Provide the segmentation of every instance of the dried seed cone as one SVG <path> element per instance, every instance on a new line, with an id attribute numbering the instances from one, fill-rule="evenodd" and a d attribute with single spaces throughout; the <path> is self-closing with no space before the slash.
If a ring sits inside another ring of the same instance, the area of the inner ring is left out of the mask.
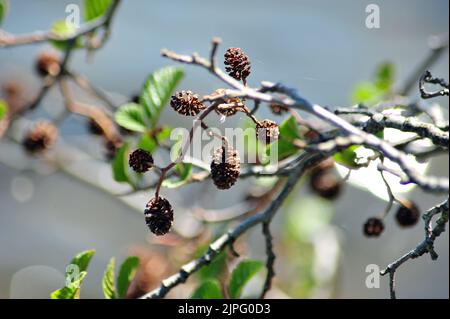
<path id="1" fill-rule="evenodd" d="M 135 172 L 142 173 L 147 172 L 153 165 L 154 161 L 152 155 L 148 152 L 142 149 L 137 149 L 129 155 L 129 165 Z"/>
<path id="2" fill-rule="evenodd" d="M 337 198 L 340 194 L 342 190 L 342 184 L 339 179 L 335 172 L 331 169 L 318 169 L 313 172 L 310 178 L 310 187 L 315 193 L 321 197 L 329 200 L 333 200 Z"/>
<path id="3" fill-rule="evenodd" d="M 248 56 L 244 53 L 242 49 L 238 48 L 228 48 L 224 56 L 225 59 L 224 64 L 228 66 L 225 69 L 229 75 L 237 80 L 245 80 L 250 75 L 251 71 L 251 64 Z"/>
<path id="4" fill-rule="evenodd" d="M 216 150 L 214 154 L 213 159 L 211 163 L 211 174 L 214 184 L 220 189 L 228 189 L 235 184 L 240 174 L 240 159 L 237 151 L 232 148 L 227 148 L 224 146 Z"/>
<path id="5" fill-rule="evenodd" d="M 256 125 L 256 133 L 257 137 L 260 141 L 264 143 L 269 144 L 274 141 L 278 140 L 280 134 L 278 125 L 274 122 L 270 120 L 266 119 Z"/>
<path id="6" fill-rule="evenodd" d="M 269 105 L 269 106 L 273 114 L 278 115 L 284 114 L 283 113 L 288 111 L 288 108 L 286 106 L 279 104 L 273 103 Z"/>
<path id="7" fill-rule="evenodd" d="M 403 227 L 411 227 L 415 225 L 418 221 L 420 217 L 420 213 L 419 209 L 413 202 L 406 200 L 402 200 L 401 204 L 402 204 L 397 211 L 397 212 L 395 217 L 398 224 Z"/>
<path id="8" fill-rule="evenodd" d="M 36 71 L 40 76 L 44 77 L 48 75 L 55 76 L 59 74 L 60 72 L 60 66 L 61 62 L 60 57 L 57 53 L 51 51 L 47 51 L 38 55 L 35 65 Z"/>
<path id="9" fill-rule="evenodd" d="M 372 217 L 367 220 L 363 227 L 363 231 L 364 233 L 367 237 L 378 237 L 382 233 L 384 229 L 384 225 L 382 219 L 374 217 Z"/>
<path id="10" fill-rule="evenodd" d="M 11 98 L 20 97 L 23 93 L 24 89 L 21 83 L 20 82 L 10 81 L 6 81 L 2 86 L 2 91 L 6 99 L 7 98 Z"/>
<path id="11" fill-rule="evenodd" d="M 190 116 L 194 116 L 200 113 L 205 107 L 201 101 L 198 95 L 193 93 L 192 91 L 187 91 L 183 90 L 174 94 L 171 98 L 170 104 L 173 109 L 179 113 L 183 115 Z"/>
<path id="12" fill-rule="evenodd" d="M 173 219 L 173 210 L 171 205 L 168 200 L 160 196 L 151 199 L 147 204 L 144 212 L 145 218 L 146 223 L 149 228 L 154 234 L 159 236 L 168 233 L 172 225 Z"/>
<path id="13" fill-rule="evenodd" d="M 58 131 L 56 127 L 52 123 L 43 121 L 36 124 L 27 134 L 24 139 L 22 144 L 26 151 L 32 154 L 36 154 L 45 150 L 49 148 L 54 144 L 56 140 L 58 135 Z"/>

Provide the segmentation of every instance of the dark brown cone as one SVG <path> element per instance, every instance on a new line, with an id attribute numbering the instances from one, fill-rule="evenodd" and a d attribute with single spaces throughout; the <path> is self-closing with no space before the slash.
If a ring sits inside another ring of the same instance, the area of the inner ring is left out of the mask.
<path id="1" fill-rule="evenodd" d="M 256 133 L 257 137 L 260 141 L 264 143 L 269 144 L 279 139 L 279 134 L 280 134 L 278 125 L 274 122 L 270 120 L 266 119 L 256 125 Z"/>
<path id="2" fill-rule="evenodd" d="M 142 173 L 147 172 L 153 165 L 154 161 L 152 155 L 148 152 L 142 149 L 137 149 L 129 155 L 129 165 L 135 172 Z"/>
<path id="3" fill-rule="evenodd" d="M 415 225 L 418 221 L 420 217 L 420 212 L 418 207 L 412 202 L 408 200 L 402 200 L 401 205 L 398 209 L 395 217 L 398 224 L 403 227 L 411 227 Z"/>
<path id="4" fill-rule="evenodd" d="M 170 104 L 173 109 L 179 113 L 183 115 L 190 116 L 194 116 L 200 113 L 205 107 L 201 101 L 198 95 L 193 93 L 192 91 L 187 91 L 183 90 L 174 94 L 171 98 Z"/>
<path id="5" fill-rule="evenodd" d="M 363 233 L 368 237 L 378 237 L 382 233 L 384 229 L 384 225 L 382 219 L 374 217 L 372 217 L 367 220 L 363 227 Z"/>
<path id="6" fill-rule="evenodd" d="M 41 152 L 49 148 L 54 144 L 56 140 L 58 135 L 58 131 L 56 127 L 52 123 L 43 121 L 36 124 L 27 134 L 24 139 L 22 143 L 26 151 L 32 154 L 36 154 Z"/>
<path id="7" fill-rule="evenodd" d="M 247 55 L 239 48 L 228 48 L 224 56 L 225 58 L 224 64 L 228 66 L 225 69 L 229 75 L 237 80 L 245 80 L 250 75 L 251 71 L 251 66 L 250 61 Z"/>
<path id="8" fill-rule="evenodd" d="M 336 199 L 340 195 L 342 188 L 342 184 L 339 179 L 335 172 L 331 169 L 324 169 L 320 170 L 317 170 L 313 172 L 310 178 L 310 186 L 313 191 L 318 195 L 323 198 L 330 200 Z"/>
<path id="9" fill-rule="evenodd" d="M 226 149 L 226 147 L 224 146 L 215 151 L 211 165 L 211 175 L 214 183 L 218 189 L 228 189 L 235 184 L 240 174 L 240 159 L 237 151 L 231 148 Z"/>
<path id="10" fill-rule="evenodd" d="M 59 74 L 60 72 L 60 63 L 61 65 L 60 56 L 56 53 L 51 51 L 47 51 L 38 55 L 35 65 L 35 68 L 37 72 L 40 76 L 44 77 L 48 75 L 55 76 Z"/>
<path id="11" fill-rule="evenodd" d="M 20 97 L 23 93 L 24 89 L 21 83 L 19 82 L 11 81 L 7 81 L 9 82 L 5 82 L 2 86 L 2 91 L 6 99 L 7 98 L 15 98 Z"/>
<path id="12" fill-rule="evenodd" d="M 273 103 L 269 105 L 269 106 L 273 114 L 274 113 L 276 115 L 280 115 L 288 111 L 288 108 L 286 106 L 279 104 Z"/>
<path id="13" fill-rule="evenodd" d="M 149 228 L 154 234 L 159 236 L 168 233 L 172 225 L 173 219 L 173 210 L 168 200 L 162 197 L 153 198 L 147 203 L 145 211 L 144 210 L 146 224 Z"/>

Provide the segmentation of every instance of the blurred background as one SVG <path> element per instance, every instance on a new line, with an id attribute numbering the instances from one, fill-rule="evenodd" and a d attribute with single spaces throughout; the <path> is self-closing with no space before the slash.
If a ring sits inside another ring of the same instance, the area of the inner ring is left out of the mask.
<path id="1" fill-rule="evenodd" d="M 304 96 L 317 103 L 329 106 L 349 105 L 352 89 L 356 83 L 370 79 L 377 65 L 385 61 L 394 62 L 396 69 L 396 85 L 400 86 L 429 52 L 427 40 L 430 35 L 449 31 L 449 2 L 445 0 L 345 1 L 306 0 L 296 1 L 158 1 L 122 1 L 113 23 L 111 38 L 89 64 L 83 51 L 77 52 L 71 62 L 71 68 L 86 76 L 96 85 L 108 91 L 119 104 L 139 92 L 144 79 L 156 69 L 173 63 L 160 57 L 160 49 L 165 47 L 187 55 L 195 51 L 207 55 L 212 36 L 222 37 L 221 56 L 227 47 L 242 47 L 253 62 L 250 85 L 257 85 L 261 80 L 280 81 L 298 88 Z M 121 200 L 90 184 L 95 183 L 108 190 L 119 192 L 127 188 L 113 182 L 109 165 L 102 163 L 100 142 L 88 136 L 84 119 L 73 116 L 62 123 L 60 128 L 65 144 L 78 146 L 93 158 L 82 157 L 67 170 L 81 176 L 87 183 L 58 171 L 45 160 L 28 159 L 19 146 L 0 140 L 0 298 L 48 298 L 50 292 L 63 286 L 65 266 L 76 253 L 93 247 L 97 251 L 82 289 L 81 298 L 102 298 L 101 277 L 110 257 L 115 256 L 120 261 L 131 253 L 155 261 L 147 265 L 157 279 L 171 273 L 186 257 L 197 239 L 178 249 L 167 247 L 178 243 L 157 243 L 148 231 L 141 211 L 151 194 L 138 194 Z M 380 288 L 368 289 L 365 284 L 367 264 L 375 264 L 383 267 L 412 248 L 423 239 L 422 223 L 406 230 L 397 227 L 392 216 L 387 217 L 385 234 L 376 240 L 362 236 L 361 228 L 366 219 L 384 210 L 385 202 L 367 192 L 349 185 L 337 201 L 327 202 L 313 198 L 306 187 L 299 187 L 275 220 L 275 243 L 279 258 L 275 261 L 278 277 L 269 297 L 360 298 L 388 298 L 388 278 L 382 278 Z M 426 256 L 405 264 L 398 272 L 398 298 L 449 298 L 449 266 L 448 231 L 435 244 L 440 259 L 433 262 Z M 164 192 L 176 208 L 176 228 L 187 238 L 194 238 L 203 226 L 190 215 L 194 206 L 212 209 L 225 208 L 240 201 L 248 187 L 248 182 L 240 182 L 231 190 L 218 194 L 210 181 Z M 55 20 L 65 18 L 65 6 L 70 3 L 82 5 L 82 1 L 12 0 L 2 27 L 15 34 L 48 29 Z M 29 97 L 37 93 L 41 82 L 33 72 L 34 56 L 46 48 L 46 44 L 0 49 L 0 83 L 12 80 L 22 82 Z M 186 75 L 179 88 L 193 90 L 203 95 L 223 86 L 203 70 L 186 65 Z M 250 231 L 248 239 L 238 247 L 250 258 L 264 258 L 264 249 L 259 228 Z M 53 90 L 30 119 L 49 117 L 63 106 L 58 90 Z M 365 7 L 371 3 L 379 4 L 381 17 L 380 29 L 367 29 Z M 443 199 L 414 189 L 407 197 L 413 198 L 424 211 Z M 430 166 L 430 174 L 448 177 L 448 156 L 435 157 Z M 173 127 L 189 127 L 190 123 L 167 108 L 160 121 Z M 448 79 L 449 59 L 447 51 L 431 69 L 434 75 Z M 173 292 L 172 297 L 187 297 L 195 282 L 191 280 L 187 285 Z M 262 276 L 249 285 L 249 295 L 262 284 Z M 439 103 L 448 111 L 448 99 L 435 99 Z M 260 112 L 260 118 L 272 116 L 264 107 Z M 219 233 L 229 226 L 218 225 L 211 228 Z M 226 124 L 235 125 L 241 119 L 237 118 Z"/>

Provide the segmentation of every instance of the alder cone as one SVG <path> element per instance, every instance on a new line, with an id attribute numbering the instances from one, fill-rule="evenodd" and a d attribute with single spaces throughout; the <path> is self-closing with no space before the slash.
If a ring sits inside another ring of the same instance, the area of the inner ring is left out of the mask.
<path id="1" fill-rule="evenodd" d="M 152 156 L 148 151 L 141 149 L 137 149 L 131 153 L 129 157 L 129 165 L 135 172 L 142 173 L 147 172 L 153 165 L 154 161 Z"/>
<path id="2" fill-rule="evenodd" d="M 250 75 L 251 71 L 251 64 L 248 56 L 244 53 L 242 49 L 238 48 L 228 48 L 224 56 L 225 59 L 224 64 L 228 66 L 225 69 L 229 75 L 237 80 L 244 80 Z"/>
<path id="3" fill-rule="evenodd" d="M 215 151 L 211 165 L 211 175 L 214 183 L 218 189 L 228 189 L 235 184 L 240 174 L 240 159 L 238 154 L 236 150 L 232 148 L 227 148 L 224 146 Z"/>
<path id="4" fill-rule="evenodd" d="M 172 225 L 173 219 L 173 210 L 171 205 L 168 200 L 160 196 L 151 199 L 147 204 L 144 212 L 145 216 L 145 221 L 151 232 L 158 236 L 164 235 L 169 232 Z"/>
<path id="5" fill-rule="evenodd" d="M 188 91 L 182 90 L 183 91 L 176 92 L 171 98 L 170 104 L 173 109 L 180 114 L 187 116 L 194 116 L 200 113 L 205 107 L 205 106 L 201 101 L 198 95 L 193 93 L 192 91 Z"/>
<path id="6" fill-rule="evenodd" d="M 36 154 L 48 149 L 54 144 L 57 138 L 58 134 L 58 130 L 53 124 L 49 122 L 44 121 L 42 122 L 38 122 L 33 128 L 29 130 L 22 143 L 22 144 L 26 151 L 32 154 Z"/>
<path id="7" fill-rule="evenodd" d="M 418 221 L 420 217 L 420 212 L 418 207 L 413 202 L 405 200 L 401 200 L 401 206 L 399 207 L 395 216 L 397 222 L 400 226 L 405 227 L 411 227 L 415 225 Z"/>
<path id="8" fill-rule="evenodd" d="M 310 187 L 315 193 L 323 198 L 330 200 L 336 199 L 341 193 L 342 189 L 342 184 L 335 172 L 331 169 L 320 169 L 313 172 L 310 178 Z"/>
<path id="9" fill-rule="evenodd" d="M 44 77 L 48 75 L 55 76 L 59 74 L 60 72 L 60 67 L 61 63 L 60 56 L 55 52 L 49 51 L 45 51 L 38 55 L 35 65 L 36 72 L 41 76 Z"/>
<path id="10" fill-rule="evenodd" d="M 278 140 L 280 132 L 277 124 L 270 120 L 266 119 L 256 125 L 256 134 L 258 139 L 264 143 L 269 144 L 274 141 Z"/>
<path id="11" fill-rule="evenodd" d="M 273 114 L 277 115 L 281 115 L 289 110 L 288 109 L 286 106 L 279 104 L 275 103 L 271 103 L 269 106 Z"/>
<path id="12" fill-rule="evenodd" d="M 363 231 L 366 236 L 369 237 L 376 237 L 380 236 L 384 229 L 384 224 L 381 218 L 372 217 L 367 220 L 363 227 Z"/>

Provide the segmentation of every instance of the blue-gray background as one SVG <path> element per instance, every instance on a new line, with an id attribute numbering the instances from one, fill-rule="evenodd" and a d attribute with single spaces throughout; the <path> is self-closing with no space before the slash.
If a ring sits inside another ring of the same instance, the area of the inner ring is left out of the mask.
<path id="1" fill-rule="evenodd" d="M 252 60 L 253 70 L 250 83 L 255 84 L 262 80 L 283 81 L 299 88 L 302 93 L 315 102 L 326 105 L 347 105 L 353 83 L 370 78 L 376 65 L 385 60 L 395 62 L 398 74 L 397 83 L 401 83 L 428 52 L 426 40 L 429 35 L 448 31 L 448 0 L 418 1 L 407 0 L 387 1 L 304 1 L 162 1 L 124 0 L 114 21 L 112 37 L 105 47 L 96 54 L 93 64 L 86 63 L 84 53 L 74 56 L 73 66 L 99 86 L 126 95 L 137 92 L 146 76 L 153 70 L 169 63 L 159 56 L 160 49 L 166 47 L 184 53 L 195 51 L 207 54 L 211 37 L 218 36 L 223 39 L 223 47 L 234 46 L 243 47 Z M 62 174 L 40 175 L 30 172 L 13 170 L 0 163 L 0 298 L 9 298 L 11 278 L 16 272 L 31 265 L 45 265 L 63 271 L 63 267 L 74 253 L 93 246 L 98 251 L 83 293 L 85 297 L 101 297 L 100 279 L 109 256 L 124 257 L 128 246 L 134 243 L 144 243 L 146 231 L 141 216 L 102 192 L 78 182 Z M 364 287 L 365 267 L 368 263 L 384 265 L 415 245 L 423 237 L 418 225 L 415 231 L 401 231 L 389 222 L 387 234 L 378 241 L 366 240 L 360 233 L 361 224 L 372 212 L 383 210 L 383 204 L 372 196 L 357 190 L 348 190 L 345 198 L 336 204 L 337 213 L 333 223 L 344 230 L 343 258 L 338 287 L 337 298 L 387 297 L 387 286 L 384 280 L 381 289 L 368 289 Z M 448 232 L 439 240 L 436 248 L 441 255 L 437 262 L 431 262 L 427 256 L 406 265 L 398 277 L 400 297 L 448 298 Z M 65 18 L 65 5 L 81 1 L 13 0 L 10 4 L 10 11 L 2 26 L 11 33 L 26 33 L 32 30 L 48 28 L 53 20 Z M 30 72 L 33 66 L 33 57 L 41 48 L 32 46 L 0 50 L 0 82 L 12 78 L 23 79 L 35 91 L 39 82 Z M 182 86 L 203 93 L 211 92 L 219 84 L 202 70 L 188 67 Z M 18 204 L 11 195 L 11 182 L 18 173 L 34 180 L 35 192 L 30 201 Z M 365 9 L 368 3 L 377 3 L 381 10 L 381 29 L 368 30 L 365 25 Z M 432 69 L 438 75 L 448 79 L 448 52 Z M 440 157 L 433 168 L 435 174 L 448 175 L 448 157 Z M 439 199 L 414 192 L 422 208 L 428 207 Z M 175 125 L 181 121 L 167 112 L 162 120 Z M 67 125 L 66 134 L 79 133 L 76 125 Z"/>

